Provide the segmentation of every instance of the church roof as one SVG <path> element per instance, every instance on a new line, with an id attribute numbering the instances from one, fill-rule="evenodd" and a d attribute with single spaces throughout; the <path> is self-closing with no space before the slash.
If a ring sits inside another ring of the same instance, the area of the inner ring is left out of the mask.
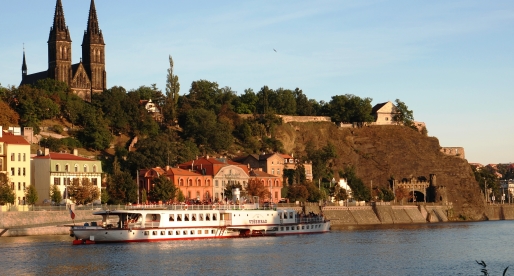
<path id="1" fill-rule="evenodd" d="M 40 72 L 32 74 L 28 74 L 22 78 L 22 80 L 20 84 L 20 86 L 23 85 L 32 85 L 36 84 L 37 81 L 40 80 L 48 78 L 48 71 L 43 71 L 41 72 Z"/>

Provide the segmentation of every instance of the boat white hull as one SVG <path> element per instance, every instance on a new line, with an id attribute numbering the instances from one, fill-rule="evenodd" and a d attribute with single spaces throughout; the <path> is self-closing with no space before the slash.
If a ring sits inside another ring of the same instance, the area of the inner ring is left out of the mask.
<path id="1" fill-rule="evenodd" d="M 69 233 L 76 238 L 74 244 L 91 243 L 130 242 L 148 242 L 170 240 L 204 239 L 223 238 L 231 238 L 261 236 L 273 236 L 288 235 L 311 234 L 329 232 L 330 224 L 329 220 L 324 222 L 288 225 L 261 226 L 253 225 L 250 227 L 244 225 L 227 227 L 197 227 L 175 228 L 171 227 L 155 228 L 121 229 L 106 229 L 102 227 L 94 226 L 72 226 Z"/>

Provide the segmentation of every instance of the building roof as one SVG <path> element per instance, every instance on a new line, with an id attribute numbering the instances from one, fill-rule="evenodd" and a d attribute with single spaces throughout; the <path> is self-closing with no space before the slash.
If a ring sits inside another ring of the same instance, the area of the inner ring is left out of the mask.
<path id="1" fill-rule="evenodd" d="M 2 135 L 2 137 L 0 137 L 0 142 L 3 142 L 7 144 L 30 145 L 30 143 L 26 141 L 24 137 L 23 136 L 15 135 L 9 132 L 3 132 Z"/>
<path id="2" fill-rule="evenodd" d="M 251 170 L 249 173 L 250 176 L 253 177 L 269 177 L 278 178 L 278 176 L 267 173 L 262 171 L 256 170 Z"/>
<path id="3" fill-rule="evenodd" d="M 380 103 L 375 105 L 372 109 L 372 114 L 374 114 L 378 112 L 382 107 L 388 103 L 390 102 L 388 101 L 389 102 Z"/>
<path id="4" fill-rule="evenodd" d="M 34 159 L 42 159 L 61 160 L 65 160 L 86 161 L 98 161 L 96 160 L 90 159 L 78 156 L 72 154 L 64 153 L 59 153 L 51 152 L 47 155 L 36 156 L 32 158 Z"/>
<path id="5" fill-rule="evenodd" d="M 22 80 L 20 84 L 20 86 L 23 85 L 32 85 L 36 84 L 37 81 L 40 80 L 48 78 L 48 71 L 44 71 L 40 72 L 31 74 L 28 74 L 22 78 Z"/>

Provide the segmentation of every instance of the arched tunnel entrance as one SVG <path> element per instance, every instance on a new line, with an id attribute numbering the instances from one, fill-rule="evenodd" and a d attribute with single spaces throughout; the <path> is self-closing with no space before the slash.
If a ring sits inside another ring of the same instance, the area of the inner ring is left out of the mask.
<path id="1" fill-rule="evenodd" d="M 414 197 L 412 197 L 412 193 L 411 191 L 411 196 L 409 200 L 409 202 L 425 202 L 425 194 L 419 191 L 414 191 Z"/>

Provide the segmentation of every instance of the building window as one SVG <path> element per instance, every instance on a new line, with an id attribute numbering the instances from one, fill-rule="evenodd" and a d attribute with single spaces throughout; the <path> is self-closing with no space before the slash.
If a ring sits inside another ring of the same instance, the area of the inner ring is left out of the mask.
<path id="1" fill-rule="evenodd" d="M 54 185 L 60 185 L 61 180 L 60 182 L 61 179 L 58 177 L 54 177 Z"/>
<path id="2" fill-rule="evenodd" d="M 179 186 L 184 186 L 184 180 L 183 179 L 179 179 Z"/>
<path id="3" fill-rule="evenodd" d="M 18 167 L 18 176 L 22 175 L 21 174 L 21 168 Z"/>
<path id="4" fill-rule="evenodd" d="M 11 176 L 14 176 L 15 174 L 15 168 L 13 167 L 11 167 Z"/>
<path id="5" fill-rule="evenodd" d="M 74 168 L 74 172 L 78 172 L 78 164 L 75 164 Z"/>
<path id="6" fill-rule="evenodd" d="M 56 164 L 55 167 L 55 171 L 57 171 L 58 173 L 59 169 L 59 164 Z"/>
<path id="7" fill-rule="evenodd" d="M 197 181 L 197 186 L 201 186 L 201 181 L 199 178 Z"/>
<path id="8" fill-rule="evenodd" d="M 97 178 L 92 178 L 92 182 L 94 186 L 97 186 Z"/>
<path id="9" fill-rule="evenodd" d="M 215 186 L 218 187 L 219 185 L 218 180 L 215 180 Z"/>
<path id="10" fill-rule="evenodd" d="M 23 176 L 26 176 L 26 168 L 23 168 Z"/>
<path id="11" fill-rule="evenodd" d="M 192 179 L 189 179 L 188 182 L 188 186 L 192 186 Z"/>
<path id="12" fill-rule="evenodd" d="M 18 153 L 18 161 L 21 161 L 21 153 Z"/>
<path id="13" fill-rule="evenodd" d="M 69 166 L 67 163 L 65 166 L 65 172 L 69 172 Z"/>
<path id="14" fill-rule="evenodd" d="M 88 169 L 87 165 L 84 165 L 84 172 L 87 172 L 88 170 Z"/>
<path id="15" fill-rule="evenodd" d="M 277 169 L 277 175 L 280 175 L 280 169 Z"/>
<path id="16" fill-rule="evenodd" d="M 210 186 L 210 180 L 206 180 L 206 186 Z"/>
<path id="17" fill-rule="evenodd" d="M 3 171 L 3 160 L 4 159 L 0 158 L 0 171 Z"/>
<path id="18" fill-rule="evenodd" d="M 97 169 L 95 164 L 94 166 L 93 164 L 93 172 L 96 172 L 96 168 Z"/>
<path id="19" fill-rule="evenodd" d="M 14 190 L 15 190 L 15 184 L 13 181 L 11 184 L 11 189 Z"/>
<path id="20" fill-rule="evenodd" d="M 15 153 L 11 153 L 11 161 L 15 161 Z"/>
<path id="21" fill-rule="evenodd" d="M 18 191 L 22 190 L 21 189 L 21 182 L 18 182 Z"/>
<path id="22" fill-rule="evenodd" d="M 26 184 L 27 183 L 23 182 L 23 191 L 27 190 L 26 189 Z"/>
<path id="23" fill-rule="evenodd" d="M 26 153 L 23 153 L 23 160 L 25 163 L 26 159 Z"/>
<path id="24" fill-rule="evenodd" d="M 275 172 L 275 171 L 276 170 L 272 169 L 272 173 L 274 176 Z"/>

